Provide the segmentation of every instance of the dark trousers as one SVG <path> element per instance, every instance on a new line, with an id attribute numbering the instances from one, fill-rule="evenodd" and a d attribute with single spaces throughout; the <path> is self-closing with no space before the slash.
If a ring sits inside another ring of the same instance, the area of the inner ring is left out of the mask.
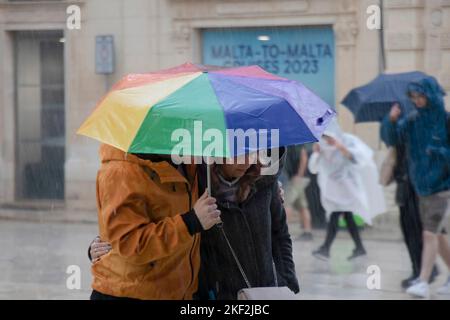
<path id="1" fill-rule="evenodd" d="M 349 232 L 355 244 L 356 249 L 360 249 L 364 250 L 364 248 L 360 237 L 358 228 L 353 218 L 353 214 L 350 212 L 333 212 L 330 217 L 330 220 L 328 224 L 326 238 L 324 243 L 321 247 L 328 251 L 329 251 L 338 231 L 338 227 L 339 217 L 343 215 Z"/>
<path id="2" fill-rule="evenodd" d="M 422 226 L 418 204 L 418 200 L 414 192 L 410 188 L 410 192 L 405 195 L 406 199 L 399 208 L 400 214 L 400 225 L 403 236 L 410 258 L 412 266 L 413 276 L 418 278 L 421 267 L 421 259 L 423 242 L 422 241 Z"/>
<path id="3" fill-rule="evenodd" d="M 140 301 L 137 299 L 135 299 L 123 297 L 117 297 L 105 294 L 102 293 L 95 290 L 93 290 L 90 297 L 90 300 L 117 300 L 136 301 Z"/>

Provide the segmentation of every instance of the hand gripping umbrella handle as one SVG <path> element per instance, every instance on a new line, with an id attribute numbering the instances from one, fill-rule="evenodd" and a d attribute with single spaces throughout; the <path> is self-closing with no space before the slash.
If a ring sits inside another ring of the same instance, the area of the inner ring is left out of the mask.
<path id="1" fill-rule="evenodd" d="M 211 196 L 211 170 L 210 159 L 208 156 L 206 165 L 207 167 L 207 191 L 209 196 Z M 223 226 L 223 222 L 221 222 L 216 225 L 221 228 Z"/>

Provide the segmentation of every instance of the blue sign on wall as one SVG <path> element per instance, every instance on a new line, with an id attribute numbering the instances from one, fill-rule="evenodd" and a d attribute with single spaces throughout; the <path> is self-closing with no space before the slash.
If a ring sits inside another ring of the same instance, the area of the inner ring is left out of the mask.
<path id="1" fill-rule="evenodd" d="M 114 37 L 111 35 L 97 35 L 96 38 L 96 50 L 95 54 L 96 68 L 96 74 L 110 74 L 114 73 Z"/>
<path id="2" fill-rule="evenodd" d="M 205 29 L 202 34 L 203 43 L 202 56 L 204 64 L 227 66 L 240 66 L 256 64 L 274 74 L 291 79 L 300 81 L 324 99 L 330 106 L 334 106 L 335 100 L 335 77 L 334 70 L 335 52 L 333 31 L 331 27 L 311 27 L 281 28 L 238 28 L 216 29 Z"/>

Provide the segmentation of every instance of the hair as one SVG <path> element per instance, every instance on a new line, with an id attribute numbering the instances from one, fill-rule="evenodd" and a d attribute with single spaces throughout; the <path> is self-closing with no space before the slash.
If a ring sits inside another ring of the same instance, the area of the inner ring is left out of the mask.
<path id="1" fill-rule="evenodd" d="M 411 84 L 408 88 L 407 94 L 408 98 L 412 98 L 413 93 L 416 93 L 425 97 L 426 99 L 426 95 L 422 88 L 419 85 Z"/>
<path id="2" fill-rule="evenodd" d="M 261 176 L 261 169 L 262 165 L 259 161 L 257 163 L 250 166 L 242 177 L 239 179 L 238 184 L 237 192 L 236 196 L 238 203 L 245 201 L 250 193 L 251 189 L 254 184 Z M 218 164 L 214 164 L 211 171 L 211 181 L 213 189 L 219 185 L 218 171 L 222 165 Z"/>

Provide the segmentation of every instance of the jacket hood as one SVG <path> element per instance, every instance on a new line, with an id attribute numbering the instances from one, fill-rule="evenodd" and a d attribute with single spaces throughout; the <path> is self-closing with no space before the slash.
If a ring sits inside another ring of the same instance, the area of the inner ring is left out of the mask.
<path id="1" fill-rule="evenodd" d="M 149 168 L 153 170 L 159 177 L 162 183 L 171 182 L 186 182 L 186 179 L 172 166 L 170 161 L 162 159 L 159 155 L 154 155 L 153 158 L 158 160 L 152 162 L 152 156 L 147 157 L 146 159 L 142 159 L 135 155 L 130 153 L 127 153 L 119 149 L 112 146 L 103 143 L 100 147 L 99 153 L 100 159 L 102 164 L 109 162 L 116 161 L 121 161 L 135 164 L 140 166 Z"/>
<path id="2" fill-rule="evenodd" d="M 424 95 L 428 99 L 428 109 L 431 111 L 445 112 L 445 108 L 443 98 L 446 94 L 443 88 L 439 84 L 435 78 L 431 76 L 429 76 L 417 82 L 413 82 L 409 83 L 408 88 L 408 95 L 414 92 Z M 423 109 L 418 109 L 419 112 L 422 112 L 427 109 L 427 108 Z"/>
<path id="3" fill-rule="evenodd" d="M 139 162 L 139 158 L 130 154 L 128 154 L 123 151 L 112 146 L 106 144 L 102 144 L 100 147 L 99 152 L 100 159 L 102 163 L 108 162 L 111 161 L 122 161 Z"/>
<path id="4" fill-rule="evenodd" d="M 343 139 L 343 132 L 338 123 L 336 118 L 332 120 L 331 119 L 330 123 L 323 133 L 323 135 L 326 135 L 331 137 L 340 141 L 341 140 Z"/>

